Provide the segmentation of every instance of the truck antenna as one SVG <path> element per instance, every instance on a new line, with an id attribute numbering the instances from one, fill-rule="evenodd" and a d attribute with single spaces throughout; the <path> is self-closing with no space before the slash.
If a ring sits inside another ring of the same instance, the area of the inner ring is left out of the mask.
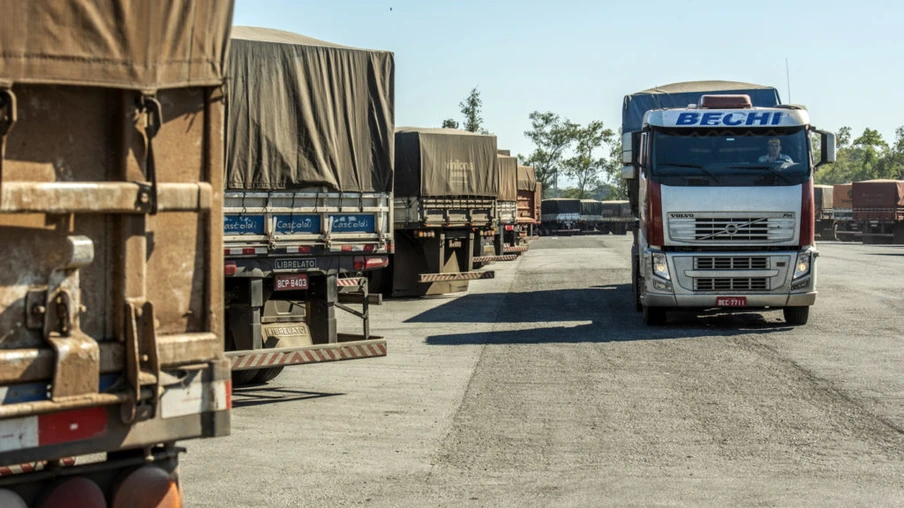
<path id="1" fill-rule="evenodd" d="M 786 58 L 786 77 L 787 83 L 788 99 L 788 103 L 792 103 L 791 98 L 790 77 L 789 62 L 787 56 Z"/>

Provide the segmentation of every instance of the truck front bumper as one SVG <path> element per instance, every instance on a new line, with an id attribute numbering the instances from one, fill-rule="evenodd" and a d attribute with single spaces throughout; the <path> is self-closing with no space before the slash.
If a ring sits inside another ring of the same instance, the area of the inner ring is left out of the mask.
<path id="1" fill-rule="evenodd" d="M 817 292 L 789 294 L 747 294 L 740 292 L 729 292 L 725 296 L 744 296 L 747 300 L 747 307 L 730 307 L 730 309 L 742 310 L 746 308 L 753 308 L 797 306 L 810 306 L 815 303 Z M 715 308 L 719 307 L 716 303 L 717 296 L 723 296 L 714 294 L 696 295 L 679 295 L 659 293 L 645 293 L 641 295 L 642 305 L 657 307 Z"/>
<path id="2" fill-rule="evenodd" d="M 816 299 L 816 260 L 818 253 L 814 247 L 799 250 L 779 251 L 725 251 L 665 252 L 653 249 L 645 249 L 641 262 L 645 263 L 644 284 L 641 300 L 642 305 L 658 307 L 711 308 L 718 307 L 732 309 L 798 306 L 809 306 L 814 304 Z M 740 307 L 728 307 L 716 304 L 719 297 L 740 298 L 746 299 L 746 304 Z M 799 259 L 808 259 L 809 269 L 801 276 L 794 272 Z M 660 268 L 654 268 L 653 257 L 658 255 Z M 667 272 L 661 267 L 664 256 Z"/>

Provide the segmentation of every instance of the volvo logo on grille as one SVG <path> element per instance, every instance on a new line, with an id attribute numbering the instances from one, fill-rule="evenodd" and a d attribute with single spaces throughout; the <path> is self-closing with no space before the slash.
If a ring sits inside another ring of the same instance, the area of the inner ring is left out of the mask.
<path id="1" fill-rule="evenodd" d="M 694 218 L 694 214 L 692 213 L 670 213 L 670 217 L 673 218 L 679 219 L 684 218 Z"/>
<path id="2" fill-rule="evenodd" d="M 738 225 L 734 224 L 728 224 L 725 229 L 725 233 L 730 236 L 736 235 L 739 229 Z"/>

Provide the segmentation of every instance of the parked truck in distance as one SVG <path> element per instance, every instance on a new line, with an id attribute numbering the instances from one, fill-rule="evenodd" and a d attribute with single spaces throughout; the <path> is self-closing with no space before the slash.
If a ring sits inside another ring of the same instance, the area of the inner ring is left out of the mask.
<path id="1" fill-rule="evenodd" d="M 516 222 L 521 228 L 519 245 L 523 245 L 539 234 L 542 196 L 542 183 L 538 182 L 533 167 L 518 165 L 518 190 L 517 215 Z"/>
<path id="2" fill-rule="evenodd" d="M 545 236 L 558 235 L 568 235 L 577 234 L 580 232 L 581 210 L 582 212 L 581 200 L 577 199 L 561 198 L 542 199 L 541 208 L 541 234 Z"/>
<path id="3" fill-rule="evenodd" d="M 631 211 L 630 201 L 626 200 L 605 200 L 601 202 L 602 204 L 602 218 L 600 224 L 600 232 L 604 234 L 612 233 L 613 234 L 624 235 L 632 229 L 634 220 Z"/>
<path id="4" fill-rule="evenodd" d="M 114 2 L 36 0 L 7 4 L 0 25 L 4 37 L 0 53 L 0 140 L 4 146 L 0 211 L 0 381 L 0 505 L 7 507 L 182 507 L 178 465 L 183 440 L 228 435 L 230 428 L 230 365 L 223 353 L 222 158 L 224 59 L 233 10 L 231 1 Z"/>
<path id="5" fill-rule="evenodd" d="M 859 224 L 864 244 L 904 244 L 904 181 L 884 179 L 853 182 L 852 186 L 853 208 L 853 220 Z"/>
<path id="6" fill-rule="evenodd" d="M 474 254 L 482 249 L 483 239 L 492 233 L 496 226 L 496 204 L 499 182 L 497 166 L 497 137 L 453 129 L 403 127 L 395 131 L 395 175 L 393 209 L 395 250 L 391 257 L 389 269 L 372 273 L 371 280 L 381 292 L 395 296 L 420 296 L 466 292 L 470 280 L 494 278 L 494 271 L 474 271 Z"/>
<path id="7" fill-rule="evenodd" d="M 518 215 L 518 166 L 517 158 L 509 155 L 509 150 L 498 150 L 497 159 L 498 181 L 498 191 L 496 203 L 496 227 L 493 231 L 493 255 L 486 255 L 483 248 L 478 244 L 476 246 L 474 263 L 484 263 L 494 261 L 508 261 L 517 258 L 517 253 L 525 250 L 520 245 L 522 224 L 517 221 Z"/>
<path id="8" fill-rule="evenodd" d="M 226 155 L 225 234 L 226 346 L 236 384 L 268 382 L 290 365 L 385 356 L 386 340 L 369 334 L 369 305 L 381 303 L 380 295 L 370 295 L 365 274 L 385 267 L 393 247 L 392 210 L 394 99 L 394 60 L 391 52 L 346 47 L 283 31 L 250 27 L 233 27 L 228 61 L 229 95 Z M 338 332 L 336 311 L 347 311 L 361 319 L 363 334 Z"/>
<path id="9" fill-rule="evenodd" d="M 793 325 L 805 324 L 816 298 L 816 261 L 813 178 L 816 167 L 834 160 L 834 134 L 813 129 L 804 107 L 780 105 L 775 88 L 732 82 L 695 82 L 670 85 L 626 96 L 623 111 L 623 176 L 630 181 L 632 208 L 640 214 L 632 254 L 634 303 L 648 325 L 664 324 L 669 310 L 697 310 L 715 308 L 725 310 L 782 309 L 786 322 Z M 821 135 L 821 151 L 816 159 L 810 159 L 809 135 Z"/>
<path id="10" fill-rule="evenodd" d="M 835 240 L 834 197 L 834 187 L 830 185 L 814 185 L 814 209 L 816 237 L 823 240 Z"/>
<path id="11" fill-rule="evenodd" d="M 840 241 L 846 242 L 857 241 L 861 241 L 861 224 L 853 218 L 853 183 L 834 184 L 832 196 L 833 206 L 832 214 L 833 220 L 834 238 Z"/>
<path id="12" fill-rule="evenodd" d="M 603 209 L 602 204 L 599 200 L 585 199 L 580 200 L 581 208 L 580 217 L 578 223 L 578 228 L 581 233 L 598 233 L 602 224 L 603 216 Z"/>

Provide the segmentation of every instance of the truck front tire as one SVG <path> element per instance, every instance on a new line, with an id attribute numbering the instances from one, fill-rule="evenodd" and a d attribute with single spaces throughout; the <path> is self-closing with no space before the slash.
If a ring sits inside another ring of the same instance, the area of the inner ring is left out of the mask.
<path id="1" fill-rule="evenodd" d="M 790 325 L 804 325 L 808 322 L 809 306 L 804 306 L 802 307 L 784 307 L 783 310 L 784 320 Z"/>

